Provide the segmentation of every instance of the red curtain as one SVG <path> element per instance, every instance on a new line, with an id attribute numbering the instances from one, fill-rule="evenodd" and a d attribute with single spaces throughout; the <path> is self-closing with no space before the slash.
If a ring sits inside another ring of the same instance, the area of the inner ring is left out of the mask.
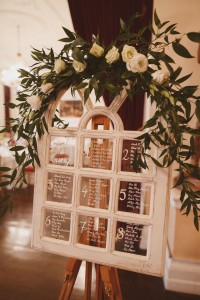
<path id="1" fill-rule="evenodd" d="M 99 34 L 101 40 L 107 45 L 118 35 L 120 28 L 120 22 L 119 24 L 120 17 L 124 22 L 131 17 L 136 12 L 142 13 L 142 18 L 138 19 L 134 26 L 133 31 L 137 32 L 141 27 L 148 24 L 152 19 L 152 14 L 153 0 L 68 0 L 70 10 L 75 31 L 83 38 L 86 40 L 91 41 L 92 34 Z M 125 130 L 136 130 L 142 126 L 143 118 L 144 95 L 136 95 L 133 100 L 127 99 L 118 112 L 123 121 Z M 151 34 L 147 30 L 145 38 L 150 40 Z M 105 102 L 108 103 L 107 97 L 105 95 Z"/>

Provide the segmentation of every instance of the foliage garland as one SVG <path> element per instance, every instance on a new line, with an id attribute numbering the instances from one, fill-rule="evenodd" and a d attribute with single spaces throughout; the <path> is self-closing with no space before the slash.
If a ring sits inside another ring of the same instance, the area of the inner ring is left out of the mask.
<path id="1" fill-rule="evenodd" d="M 189 123 L 195 116 L 200 122 L 200 97 L 194 95 L 199 86 L 182 86 L 183 82 L 187 80 L 192 74 L 180 77 L 181 67 L 173 69 L 174 60 L 166 54 L 165 49 L 171 46 L 175 53 L 185 58 L 193 58 L 188 50 L 180 43 L 183 36 L 186 35 L 192 42 L 200 43 L 200 33 L 193 32 L 182 35 L 176 30 L 176 24 L 172 24 L 168 21 L 162 23 L 154 10 L 154 28 L 151 24 L 142 28 L 137 33 L 131 32 L 131 27 L 140 14 L 135 14 L 125 23 L 120 19 L 121 29 L 119 35 L 107 48 L 100 42 L 98 36 L 93 36 L 90 44 L 74 33 L 63 27 L 66 36 L 59 41 L 64 42 L 64 46 L 59 54 L 55 54 L 53 49 L 39 50 L 33 48 L 32 57 L 35 62 L 31 67 L 30 71 L 20 69 L 21 87 L 17 95 L 17 104 L 10 103 L 9 108 L 18 108 L 19 114 L 18 119 L 8 118 L 9 125 L 3 128 L 0 132 L 13 132 L 16 136 L 16 146 L 9 148 L 16 161 L 17 165 L 13 170 L 7 167 L 0 167 L 1 177 L 0 186 L 13 186 L 13 191 L 20 189 L 24 183 L 27 184 L 25 171 L 27 166 L 40 165 L 37 150 L 37 138 L 42 136 L 48 129 L 44 114 L 51 102 L 55 100 L 61 90 L 71 88 L 72 94 L 77 90 L 84 88 L 84 100 L 86 101 L 94 89 L 97 102 L 105 91 L 109 92 L 111 100 L 125 89 L 129 97 L 134 101 L 134 95 L 141 93 L 147 93 L 156 108 L 156 112 L 144 125 L 142 134 L 139 138 L 142 143 L 142 155 L 135 154 L 134 165 L 136 171 L 139 167 L 148 168 L 148 160 L 152 160 L 158 167 L 168 168 L 173 162 L 177 162 L 179 175 L 175 186 L 181 186 L 180 200 L 182 204 L 181 211 L 185 210 L 186 216 L 193 210 L 195 227 L 199 230 L 199 215 L 200 191 L 196 191 L 194 185 L 187 179 L 188 175 L 199 180 L 199 167 L 188 162 L 195 152 L 195 136 L 200 136 L 200 130 L 190 127 Z M 8 208 L 12 212 L 13 202 L 11 195 L 0 200 L 0 216 L 4 215 Z M 158 160 L 148 154 L 152 143 L 162 150 Z M 142 36 L 147 29 L 151 31 L 153 37 L 150 43 Z M 56 115 L 53 121 L 64 127 L 66 126 Z M 192 114 L 191 105 L 195 106 L 195 112 Z M 189 136 L 189 143 L 185 140 L 185 135 Z"/>

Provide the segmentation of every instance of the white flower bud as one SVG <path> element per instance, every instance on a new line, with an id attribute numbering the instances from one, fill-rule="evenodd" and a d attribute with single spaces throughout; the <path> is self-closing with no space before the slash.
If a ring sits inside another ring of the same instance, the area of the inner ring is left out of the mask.
<path id="1" fill-rule="evenodd" d="M 154 81 L 159 84 L 163 84 L 166 80 L 167 81 L 170 75 L 168 71 L 161 70 L 157 70 L 157 71 L 151 74 L 151 77 L 152 75 Z"/>
<path id="2" fill-rule="evenodd" d="M 41 91 L 46 94 L 50 93 L 53 89 L 53 84 L 51 83 L 45 83 L 47 84 L 42 84 L 41 87 Z"/>
<path id="3" fill-rule="evenodd" d="M 72 65 L 75 70 L 75 71 L 79 73 L 84 71 L 86 67 L 86 64 L 84 63 L 79 62 L 79 61 L 74 60 Z"/>
<path id="4" fill-rule="evenodd" d="M 97 57 L 101 57 L 103 55 L 104 51 L 104 49 L 96 43 L 93 43 L 91 50 L 90 48 L 90 53 L 95 56 Z"/>
<path id="5" fill-rule="evenodd" d="M 36 95 L 31 95 L 33 96 L 29 96 L 27 99 L 27 103 L 30 104 L 30 105 L 33 110 L 37 110 L 40 109 L 41 105 L 42 105 L 42 101 L 40 97 Z"/>
<path id="6" fill-rule="evenodd" d="M 57 74 L 64 70 L 65 70 L 66 66 L 65 62 L 61 59 L 59 58 L 60 59 L 56 59 L 54 65 L 54 70 Z"/>
<path id="7" fill-rule="evenodd" d="M 119 59 L 120 55 L 119 53 L 119 49 L 114 46 L 113 45 L 112 49 L 109 50 L 105 57 L 108 64 L 111 64 L 115 62 Z"/>

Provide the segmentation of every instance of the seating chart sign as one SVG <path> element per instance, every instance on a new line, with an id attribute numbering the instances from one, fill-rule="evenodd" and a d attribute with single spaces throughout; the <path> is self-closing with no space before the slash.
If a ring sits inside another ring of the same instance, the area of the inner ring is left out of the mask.
<path id="1" fill-rule="evenodd" d="M 149 164 L 149 170 L 138 169 L 137 173 L 134 169 L 134 160 L 136 155 L 140 157 L 141 151 L 141 142 L 138 138 L 141 132 L 124 131 L 122 122 L 117 112 L 125 97 L 121 96 L 113 100 L 111 107 L 93 105 L 90 99 L 86 102 L 86 111 L 81 117 L 77 128 L 68 128 L 62 129 L 51 126 L 53 116 L 60 99 L 57 99 L 48 112 L 46 121 L 49 127 L 49 133 L 44 135 L 38 144 L 41 167 L 36 168 L 36 178 L 34 196 L 33 229 L 32 245 L 36 248 L 53 253 L 137 272 L 159 276 L 163 275 L 166 238 L 165 221 L 167 212 L 168 178 L 166 171 Z M 157 155 L 155 149 L 151 149 L 151 154 Z"/>

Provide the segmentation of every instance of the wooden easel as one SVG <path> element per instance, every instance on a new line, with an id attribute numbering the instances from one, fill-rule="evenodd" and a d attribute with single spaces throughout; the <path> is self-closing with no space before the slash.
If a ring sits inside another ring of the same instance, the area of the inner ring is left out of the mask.
<path id="1" fill-rule="evenodd" d="M 95 264 L 96 276 L 96 287 L 95 300 L 122 300 L 122 296 L 121 291 L 117 270 L 116 268 Z M 71 294 L 79 271 L 82 261 L 78 259 L 70 258 L 67 261 L 66 268 L 63 285 L 60 293 L 59 300 L 66 300 L 70 299 Z M 84 300 L 91 300 L 91 294 L 92 272 L 92 262 L 86 262 L 85 281 L 85 287 Z M 97 116 L 92 119 L 92 123 L 91 128 L 93 130 L 98 130 L 100 125 L 105 130 L 109 130 L 110 121 L 107 117 L 101 116 Z M 108 142 L 106 139 L 103 143 L 103 147 L 106 148 L 108 147 Z M 92 158 L 93 145 L 93 141 L 91 141 L 91 152 L 90 154 Z M 101 208 L 105 207 L 104 200 L 101 203 Z M 81 239 L 85 241 L 85 237 L 86 236 L 82 235 Z M 103 192 L 104 193 L 108 192 L 105 189 Z M 89 163 L 92 165 L 92 162 Z"/>
<path id="2" fill-rule="evenodd" d="M 122 300 L 122 298 L 119 280 L 117 270 L 116 268 L 95 264 L 96 276 L 96 283 L 95 300 Z M 64 280 L 59 298 L 59 300 L 69 300 L 80 268 L 82 261 L 77 259 L 69 258 L 66 265 L 66 269 L 64 277 Z M 92 272 L 92 262 L 86 262 L 85 281 L 85 285 L 84 300 L 91 300 L 91 294 Z"/>

